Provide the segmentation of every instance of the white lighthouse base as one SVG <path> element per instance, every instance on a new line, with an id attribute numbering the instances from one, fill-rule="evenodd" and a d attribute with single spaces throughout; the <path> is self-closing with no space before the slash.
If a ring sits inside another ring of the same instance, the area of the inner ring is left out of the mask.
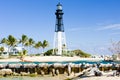
<path id="1" fill-rule="evenodd" d="M 67 51 L 66 41 L 65 34 L 64 32 L 55 32 L 54 38 L 53 51 L 53 55 L 56 55 L 60 56 L 64 53 L 63 52 Z"/>

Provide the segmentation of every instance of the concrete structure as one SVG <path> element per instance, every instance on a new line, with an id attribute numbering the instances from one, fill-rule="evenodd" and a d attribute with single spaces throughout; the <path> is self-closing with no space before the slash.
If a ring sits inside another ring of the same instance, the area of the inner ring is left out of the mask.
<path id="1" fill-rule="evenodd" d="M 66 40 L 65 35 L 64 27 L 63 22 L 63 15 L 64 13 L 62 11 L 62 5 L 59 3 L 58 2 L 56 13 L 55 11 L 56 19 L 55 32 L 54 39 L 53 50 L 53 54 L 56 55 L 61 55 L 64 53 L 62 52 L 67 52 Z"/>

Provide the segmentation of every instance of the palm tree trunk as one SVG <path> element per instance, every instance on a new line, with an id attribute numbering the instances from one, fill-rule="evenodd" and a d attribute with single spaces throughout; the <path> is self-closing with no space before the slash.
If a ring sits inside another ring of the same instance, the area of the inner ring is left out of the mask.
<path id="1" fill-rule="evenodd" d="M 31 55 L 32 53 L 32 49 L 31 51 L 32 47 L 30 45 L 29 50 Z"/>
<path id="2" fill-rule="evenodd" d="M 42 52 L 43 54 L 44 52 L 44 47 Z"/>
<path id="3" fill-rule="evenodd" d="M 8 47 L 8 52 L 7 50 L 8 57 L 9 57 L 11 50 L 10 48 L 12 47 Z"/>

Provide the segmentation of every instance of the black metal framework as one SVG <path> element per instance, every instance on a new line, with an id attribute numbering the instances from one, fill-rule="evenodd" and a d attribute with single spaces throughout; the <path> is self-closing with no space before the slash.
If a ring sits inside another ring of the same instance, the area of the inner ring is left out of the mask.
<path id="1" fill-rule="evenodd" d="M 55 32 L 64 32 L 63 17 L 63 13 L 64 14 L 62 11 L 62 9 L 58 9 L 57 9 L 55 13 L 56 17 L 56 23 L 55 28 Z M 62 8 L 62 6 L 59 2 L 57 6 L 57 7 L 61 7 Z"/>

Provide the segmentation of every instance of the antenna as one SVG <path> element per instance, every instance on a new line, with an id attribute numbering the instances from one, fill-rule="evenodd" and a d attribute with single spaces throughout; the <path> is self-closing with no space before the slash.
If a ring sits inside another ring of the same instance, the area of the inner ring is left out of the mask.
<path id="1" fill-rule="evenodd" d="M 61 3 L 61 0 L 58 0 L 58 3 Z"/>

